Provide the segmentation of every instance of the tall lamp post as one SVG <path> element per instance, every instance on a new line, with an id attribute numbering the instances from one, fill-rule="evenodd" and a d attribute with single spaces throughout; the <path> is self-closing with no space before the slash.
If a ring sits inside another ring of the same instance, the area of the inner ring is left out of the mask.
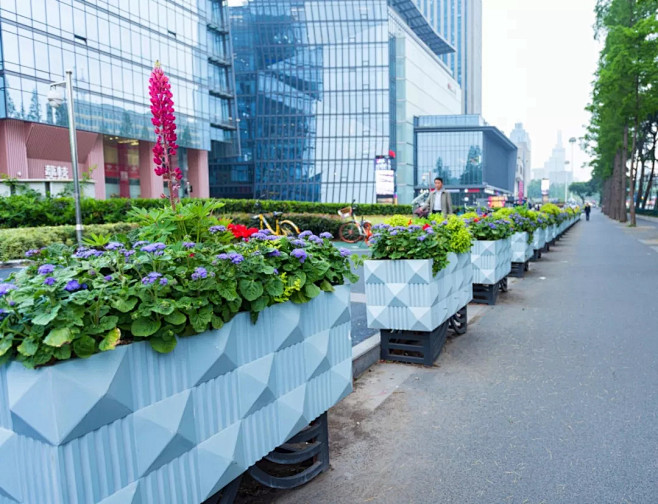
<path id="1" fill-rule="evenodd" d="M 72 83 L 72 70 L 65 70 L 65 80 L 61 82 L 50 83 L 50 90 L 47 97 L 51 107 L 58 108 L 64 102 L 64 97 L 61 92 L 61 87 L 64 86 L 66 90 L 66 95 L 68 114 L 69 135 L 74 186 L 74 195 L 76 219 L 76 235 L 78 246 L 82 246 L 82 234 L 83 228 L 81 215 L 80 196 L 80 188 L 78 170 L 78 162 L 77 141 L 74 112 L 73 90 Z"/>

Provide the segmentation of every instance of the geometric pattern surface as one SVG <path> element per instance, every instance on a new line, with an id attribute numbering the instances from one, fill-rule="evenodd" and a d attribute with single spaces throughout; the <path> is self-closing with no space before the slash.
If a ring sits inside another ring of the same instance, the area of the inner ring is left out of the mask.
<path id="1" fill-rule="evenodd" d="M 473 267 L 473 284 L 493 285 L 501 280 L 511 272 L 512 253 L 511 238 L 489 241 L 475 240 L 471 252 L 471 256 Z"/>
<path id="2" fill-rule="evenodd" d="M 15 362 L 0 368 L 0 503 L 67 504 L 81 503 L 128 504 L 154 503 L 197 504 L 208 498 L 278 446 L 286 441 L 352 391 L 352 357 L 349 286 L 337 286 L 332 294 L 324 292 L 306 304 L 282 303 L 263 310 L 256 324 L 252 324 L 249 314 L 242 312 L 218 330 L 179 340 L 172 354 L 156 354 L 145 341 L 128 345 L 84 359 L 73 360 L 32 371 Z"/>
<path id="3" fill-rule="evenodd" d="M 434 276 L 432 272 L 432 260 L 367 260 L 364 265 L 367 318 L 368 327 L 375 329 L 433 331 L 472 300 L 472 283 L 473 271 L 471 263 L 470 253 L 459 254 L 449 253 L 447 266 Z"/>
<path id="4" fill-rule="evenodd" d="M 537 228 L 533 233 L 532 249 L 539 250 L 543 248 L 546 242 L 546 230 L 542 228 Z"/>
<path id="5" fill-rule="evenodd" d="M 511 236 L 512 256 L 512 262 L 520 263 L 524 263 L 532 257 L 533 253 L 532 243 L 528 243 L 528 232 L 517 232 Z"/>

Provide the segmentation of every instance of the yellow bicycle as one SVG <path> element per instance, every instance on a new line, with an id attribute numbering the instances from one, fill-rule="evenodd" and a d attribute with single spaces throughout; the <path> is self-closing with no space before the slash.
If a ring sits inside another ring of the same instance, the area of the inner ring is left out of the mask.
<path id="1" fill-rule="evenodd" d="M 280 221 L 280 217 L 284 214 L 281 212 L 272 212 L 272 216 L 274 219 L 274 227 L 272 227 L 266 217 L 261 211 L 260 205 L 257 205 L 256 209 L 257 215 L 252 216 L 252 219 L 259 221 L 259 229 L 261 230 L 268 229 L 272 234 L 280 236 L 287 236 L 298 235 L 300 232 L 299 228 L 290 220 L 284 219 Z"/>

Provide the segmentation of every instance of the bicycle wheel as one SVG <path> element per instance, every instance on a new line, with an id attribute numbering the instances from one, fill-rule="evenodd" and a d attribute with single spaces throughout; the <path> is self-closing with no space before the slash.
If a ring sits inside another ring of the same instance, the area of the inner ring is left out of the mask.
<path id="1" fill-rule="evenodd" d="M 286 236 L 290 236 L 297 235 L 300 233 L 299 229 L 293 222 L 288 220 L 280 221 L 280 231 L 282 235 Z"/>
<path id="2" fill-rule="evenodd" d="M 357 224 L 353 222 L 347 222 L 342 225 L 339 229 L 339 236 L 342 241 L 349 243 L 355 243 L 363 237 Z"/>

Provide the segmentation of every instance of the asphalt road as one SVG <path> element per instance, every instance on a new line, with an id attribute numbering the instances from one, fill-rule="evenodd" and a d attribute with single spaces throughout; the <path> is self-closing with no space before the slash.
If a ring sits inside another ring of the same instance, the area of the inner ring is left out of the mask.
<path id="1" fill-rule="evenodd" d="M 419 504 L 566 503 L 658 503 L 658 306 L 655 296 L 658 279 L 658 234 L 653 226 L 631 228 L 611 221 L 595 210 L 589 223 L 583 219 L 538 262 L 531 265 L 531 271 L 471 324 L 466 335 L 450 341 L 432 368 L 395 364 L 379 364 L 357 382 L 354 393 L 330 411 L 332 469 L 301 488 L 254 501 L 293 504 L 415 503 Z"/>

